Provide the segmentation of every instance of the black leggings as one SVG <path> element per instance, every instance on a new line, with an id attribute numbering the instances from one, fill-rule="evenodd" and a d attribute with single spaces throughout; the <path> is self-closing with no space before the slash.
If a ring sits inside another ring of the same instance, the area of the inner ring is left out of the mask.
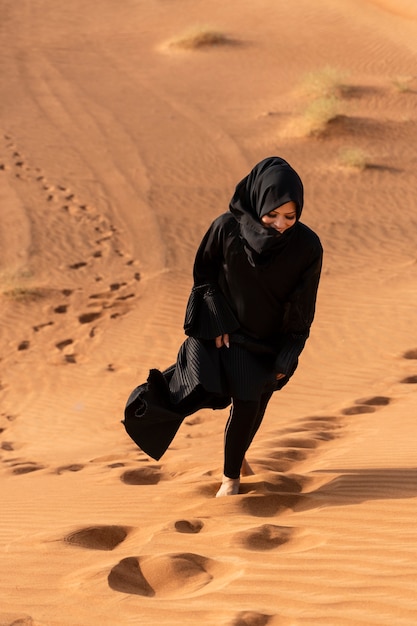
<path id="1" fill-rule="evenodd" d="M 259 401 L 244 401 L 237 399 L 233 399 L 232 406 L 228 420 L 225 428 L 224 445 L 224 475 L 233 479 L 239 478 L 241 466 L 246 453 L 261 423 L 269 401 L 272 395 L 272 391 L 262 395 Z"/>

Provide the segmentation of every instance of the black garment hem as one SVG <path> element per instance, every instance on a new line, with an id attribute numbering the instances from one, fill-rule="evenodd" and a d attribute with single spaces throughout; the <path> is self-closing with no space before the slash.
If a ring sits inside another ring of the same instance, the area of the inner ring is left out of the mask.
<path id="1" fill-rule="evenodd" d="M 153 458 L 158 461 L 168 448 L 185 418 L 203 408 L 224 409 L 230 404 L 232 398 L 206 392 L 201 385 L 197 388 L 182 401 L 176 404 L 172 402 L 169 389 L 169 381 L 175 368 L 171 367 L 163 372 L 155 369 L 150 370 L 147 382 L 135 388 L 129 397 L 125 409 L 123 423 L 127 433 L 140 449 Z"/>

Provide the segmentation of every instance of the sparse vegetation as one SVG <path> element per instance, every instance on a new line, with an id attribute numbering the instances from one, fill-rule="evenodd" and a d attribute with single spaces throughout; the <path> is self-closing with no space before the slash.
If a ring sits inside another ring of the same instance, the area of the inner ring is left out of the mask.
<path id="1" fill-rule="evenodd" d="M 334 120 L 339 114 L 340 107 L 338 99 L 334 96 L 327 96 L 312 100 L 303 113 L 302 117 L 304 129 L 304 134 L 310 136 L 316 136 L 322 134 L 330 121 Z"/>
<path id="2" fill-rule="evenodd" d="M 336 98 L 342 96 L 345 89 L 344 81 L 346 78 L 346 74 L 339 69 L 327 66 L 319 70 L 306 74 L 301 83 L 301 91 L 308 96 L 317 99 L 321 99 Z"/>
<path id="3" fill-rule="evenodd" d="M 23 302 L 27 302 L 41 299 L 45 297 L 46 293 L 44 289 L 37 287 L 26 287 L 21 286 L 15 287 L 2 291 L 2 295 L 7 298 L 13 300 Z"/>
<path id="4" fill-rule="evenodd" d="M 199 27 L 195 27 L 182 35 L 170 41 L 168 46 L 191 50 L 206 47 L 230 44 L 232 42 L 230 38 L 222 32 L 207 27 Z"/>
<path id="5" fill-rule="evenodd" d="M 351 147 L 342 148 L 339 152 L 339 162 L 342 166 L 352 168 L 359 170 L 363 170 L 369 167 L 369 159 L 366 153 L 360 148 Z"/>
<path id="6" fill-rule="evenodd" d="M 11 300 L 23 302 L 27 302 L 41 299 L 47 295 L 47 289 L 32 284 L 33 278 L 32 273 L 28 270 L 19 270 L 15 272 L 2 272 L 0 276 L 0 295 Z"/>
<path id="7" fill-rule="evenodd" d="M 344 81 L 347 74 L 336 68 L 328 66 L 309 73 L 302 78 L 298 90 L 298 95 L 301 101 L 308 101 L 289 124 L 284 132 L 291 135 L 307 137 L 317 137 L 323 135 L 327 130 L 329 123 L 340 117 L 342 98 L 347 92 L 347 87 Z"/>
<path id="8" fill-rule="evenodd" d="M 392 81 L 392 83 L 396 90 L 397 90 L 404 93 L 406 92 L 410 92 L 412 89 L 412 83 L 415 77 L 411 76 L 396 76 Z"/>

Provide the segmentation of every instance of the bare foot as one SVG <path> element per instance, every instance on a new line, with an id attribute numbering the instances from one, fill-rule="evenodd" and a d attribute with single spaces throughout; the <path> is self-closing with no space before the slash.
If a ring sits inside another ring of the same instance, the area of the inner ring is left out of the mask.
<path id="1" fill-rule="evenodd" d="M 237 495 L 239 491 L 240 482 L 240 478 L 234 479 L 229 478 L 223 475 L 222 483 L 215 497 L 221 497 L 226 496 Z"/>
<path id="2" fill-rule="evenodd" d="M 246 456 L 243 460 L 241 468 L 241 475 L 243 476 L 247 476 L 254 475 L 255 473 L 246 459 Z"/>

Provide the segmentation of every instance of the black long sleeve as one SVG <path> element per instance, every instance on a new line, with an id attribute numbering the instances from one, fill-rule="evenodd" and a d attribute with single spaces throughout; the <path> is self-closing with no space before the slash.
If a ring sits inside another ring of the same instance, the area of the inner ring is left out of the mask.
<path id="1" fill-rule="evenodd" d="M 193 272 L 194 284 L 187 304 L 184 325 L 186 335 L 201 339 L 213 339 L 218 336 L 235 331 L 240 325 L 219 286 L 219 277 L 224 258 L 224 232 L 214 223 L 207 232 L 202 241 L 196 254 Z"/>

